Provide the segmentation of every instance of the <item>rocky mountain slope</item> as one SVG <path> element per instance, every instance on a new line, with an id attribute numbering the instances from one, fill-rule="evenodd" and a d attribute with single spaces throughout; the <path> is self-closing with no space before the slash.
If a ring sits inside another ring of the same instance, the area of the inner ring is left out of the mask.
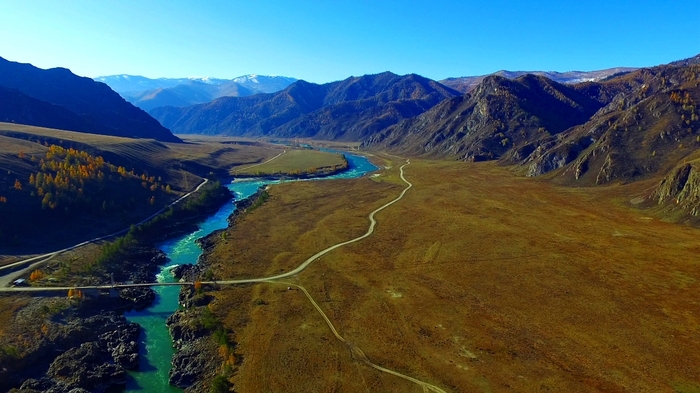
<path id="1" fill-rule="evenodd" d="M 698 172 L 700 165 L 700 55 L 694 57 L 665 65 L 642 69 L 613 76 L 601 81 L 563 85 L 542 76 L 527 75 L 511 80 L 497 76 L 488 76 L 470 93 L 445 100 L 428 111 L 413 118 L 404 120 L 364 139 L 362 146 L 368 149 L 388 150 L 400 154 L 479 161 L 497 159 L 505 163 L 522 165 L 528 176 L 536 176 L 556 171 L 552 181 L 564 184 L 586 186 L 660 178 L 664 179 L 646 198 L 665 205 L 675 205 L 682 213 L 700 217 L 700 184 Z"/>
<path id="2" fill-rule="evenodd" d="M 613 75 L 635 71 L 637 68 L 623 67 L 617 67 L 608 69 L 593 71 L 572 71 L 566 72 L 544 71 L 512 71 L 502 70 L 488 75 L 447 78 L 439 82 L 443 84 L 463 93 L 470 92 L 488 76 L 500 76 L 509 79 L 515 79 L 527 74 L 539 75 L 560 83 L 568 84 L 572 84 L 590 81 L 599 81 Z"/>
<path id="3" fill-rule="evenodd" d="M 5 119 L 18 121 L 26 124 L 60 128 L 70 125 L 77 131 L 138 138 L 151 138 L 163 141 L 176 142 L 180 140 L 146 113 L 130 104 L 104 84 L 96 82 L 91 79 L 80 77 L 63 68 L 43 70 L 28 64 L 13 62 L 0 58 L 0 86 L 6 88 L 2 95 L 3 99 L 0 103 Z M 21 108 L 17 106 L 20 101 L 24 104 Z M 15 89 L 14 93 L 6 89 Z M 73 117 L 67 112 L 73 112 Z M 14 115 L 11 108 L 15 108 Z"/>
<path id="4" fill-rule="evenodd" d="M 153 109 L 150 113 L 163 124 L 178 133 L 199 133 L 203 134 L 287 137 L 302 137 L 339 140 L 360 140 L 401 120 L 415 116 L 429 109 L 444 99 L 456 96 L 458 92 L 418 75 L 400 76 L 387 72 L 381 74 L 352 77 L 342 81 L 319 85 L 302 81 L 298 81 L 278 93 L 257 95 L 246 97 L 224 97 L 210 103 L 183 108 L 166 107 Z"/>
<path id="5" fill-rule="evenodd" d="M 591 83 L 578 86 L 580 90 L 595 94 L 606 105 L 587 121 L 568 130 L 556 138 L 552 138 L 541 144 L 526 161 L 529 175 L 536 175 L 563 168 L 561 176 L 567 183 L 587 185 L 602 184 L 617 180 L 636 180 L 669 170 L 700 147 L 700 127 L 698 102 L 700 102 L 700 65 L 690 63 L 686 65 L 670 65 L 644 69 L 597 84 Z"/>
<path id="6" fill-rule="evenodd" d="M 533 151 L 537 142 L 551 135 L 555 135 L 586 120 L 603 105 L 590 96 L 541 76 L 526 75 L 514 80 L 496 76 L 489 76 L 470 94 L 445 100 L 430 110 L 416 117 L 402 122 L 370 137 L 362 143 L 365 148 L 394 150 L 406 154 L 420 155 L 427 154 L 433 157 L 446 157 L 477 161 L 501 158 L 508 154 L 514 159 L 523 158 Z"/>

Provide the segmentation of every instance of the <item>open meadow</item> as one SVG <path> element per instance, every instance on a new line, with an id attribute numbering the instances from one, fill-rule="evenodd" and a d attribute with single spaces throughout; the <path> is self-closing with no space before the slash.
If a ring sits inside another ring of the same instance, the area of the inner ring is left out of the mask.
<path id="1" fill-rule="evenodd" d="M 332 153 L 306 149 L 293 149 L 283 151 L 277 156 L 267 161 L 261 163 L 248 166 L 242 166 L 233 170 L 233 175 L 260 176 L 270 175 L 293 174 L 312 174 L 324 169 L 332 168 L 344 165 L 345 163 L 341 154 Z"/>
<path id="2" fill-rule="evenodd" d="M 337 339 L 301 290 L 293 285 L 303 285 L 348 344 L 362 350 L 372 362 L 451 392 L 569 391 L 582 392 L 699 392 L 700 363 L 698 235 L 697 228 L 662 221 L 654 211 L 636 210 L 629 202 L 654 182 L 593 188 L 565 188 L 537 179 L 523 178 L 496 164 L 412 160 L 405 170 L 406 179 L 414 185 L 400 201 L 377 214 L 378 225 L 371 237 L 329 252 L 292 279 L 218 290 L 210 307 L 234 333 L 240 367 L 231 380 L 240 391 L 423 391 L 419 385 L 370 368 Z M 390 166 L 377 177 L 328 182 L 304 182 L 271 186 L 269 201 L 239 219 L 210 254 L 218 276 L 228 278 L 261 277 L 289 271 L 311 255 L 331 245 L 362 235 L 367 229 L 369 212 L 397 196 L 405 186 L 396 175 L 403 160 L 374 158 L 380 164 Z"/>

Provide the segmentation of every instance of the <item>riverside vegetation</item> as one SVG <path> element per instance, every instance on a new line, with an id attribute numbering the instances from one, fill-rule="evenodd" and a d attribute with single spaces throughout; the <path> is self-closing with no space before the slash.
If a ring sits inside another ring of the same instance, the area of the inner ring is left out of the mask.
<path id="1" fill-rule="evenodd" d="M 7 389 L 20 382 L 23 391 L 52 389 L 66 391 L 77 387 L 98 391 L 123 386 L 126 382 L 125 369 L 137 369 L 139 362 L 138 338 L 140 329 L 137 324 L 127 322 L 119 313 L 132 308 L 144 308 L 154 300 L 153 290 L 145 288 L 122 290 L 118 299 L 87 299 L 78 291 L 69 291 L 68 298 L 56 298 L 25 300 L 17 296 L 10 296 L 0 299 L 3 305 L 9 307 L 12 322 L 0 330 L 0 364 L 3 368 L 0 388 Z M 32 283 L 44 286 L 61 285 L 108 284 L 111 277 L 118 281 L 153 282 L 159 265 L 166 261 L 163 253 L 152 248 L 154 243 L 171 233 L 192 229 L 196 221 L 218 209 L 222 203 L 231 199 L 232 194 L 217 182 L 210 182 L 185 203 L 169 208 L 166 212 L 139 226 L 134 226 L 123 236 L 102 246 L 97 257 L 86 258 L 87 262 L 76 260 L 62 261 L 33 272 L 30 278 Z M 83 333 L 86 328 L 91 334 Z"/>

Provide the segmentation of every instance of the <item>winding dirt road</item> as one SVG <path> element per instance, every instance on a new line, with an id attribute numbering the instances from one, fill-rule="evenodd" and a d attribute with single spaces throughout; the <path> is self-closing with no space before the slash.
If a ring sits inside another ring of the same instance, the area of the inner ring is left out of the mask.
<path id="1" fill-rule="evenodd" d="M 296 275 L 306 269 L 309 265 L 322 256 L 338 248 L 364 239 L 370 236 L 374 231 L 377 222 L 374 217 L 376 213 L 381 211 L 402 199 L 405 194 L 413 185 L 404 178 L 404 168 L 411 163 L 409 159 L 405 164 L 400 167 L 400 178 L 408 185 L 398 197 L 371 212 L 368 217 L 370 221 L 370 225 L 366 233 L 358 237 L 329 247 L 315 254 L 304 261 L 296 268 L 288 272 L 269 277 L 248 279 L 230 280 L 217 281 L 216 283 L 226 285 L 231 285 L 247 283 L 264 282 L 285 278 Z"/>
<path id="2" fill-rule="evenodd" d="M 368 217 L 370 224 L 366 233 L 356 238 L 333 245 L 315 254 L 304 261 L 296 268 L 286 273 L 264 278 L 213 281 L 203 282 L 203 284 L 222 285 L 233 285 L 249 283 L 259 283 L 282 284 L 299 288 L 322 317 L 336 338 L 343 343 L 347 345 L 354 358 L 379 371 L 407 380 L 420 386 L 424 392 L 446 393 L 446 391 L 434 385 L 383 367 L 371 362 L 360 348 L 349 342 L 340 334 L 325 313 L 305 288 L 301 285 L 279 280 L 296 275 L 304 270 L 312 263 L 322 256 L 340 247 L 363 240 L 373 234 L 377 221 L 373 216 L 402 199 L 406 193 L 413 185 L 404 177 L 404 168 L 410 164 L 410 159 L 405 164 L 400 167 L 400 178 L 407 185 L 398 197 L 371 212 Z M 193 285 L 193 283 L 181 282 L 177 283 L 152 283 L 108 286 L 80 287 L 80 289 L 98 289 L 121 288 L 140 286 Z M 70 288 L 46 288 L 32 287 L 30 288 L 0 288 L 0 291 L 18 291 L 66 290 Z M 76 246 L 51 254 L 45 254 L 52 256 L 64 251 L 78 247 Z M 103 236 L 81 244 L 81 245 L 104 238 Z M 199 189 L 207 181 L 206 180 L 195 191 Z M 268 162 L 285 152 L 267 161 Z M 179 202 L 181 198 L 172 204 Z"/>
<path id="3" fill-rule="evenodd" d="M 302 285 L 289 282 L 279 281 L 279 279 L 295 275 L 302 271 L 318 258 L 340 247 L 365 239 L 373 233 L 377 222 L 374 217 L 375 214 L 384 209 L 401 200 L 407 191 L 412 187 L 412 183 L 405 179 L 404 174 L 404 168 L 411 163 L 408 159 L 406 163 L 400 167 L 400 177 L 408 185 L 397 198 L 374 210 L 368 217 L 370 221 L 370 225 L 367 232 L 362 236 L 335 245 L 327 248 L 312 256 L 306 260 L 299 266 L 290 272 L 268 278 L 263 282 L 282 284 L 299 288 L 322 317 L 336 338 L 343 343 L 347 345 L 354 358 L 363 362 L 370 367 L 382 372 L 407 380 L 421 386 L 424 392 L 446 393 L 446 391 L 434 385 L 383 367 L 372 362 L 359 347 L 349 342 L 343 337 L 339 333 L 325 313 L 309 293 Z M 226 281 L 218 283 L 223 284 L 228 284 Z"/>
<path id="4" fill-rule="evenodd" d="M 414 383 L 422 387 L 425 393 L 431 391 L 438 393 L 448 393 L 437 386 L 419 380 L 414 378 L 380 366 L 370 361 L 361 349 L 348 341 L 340 335 L 330 320 L 306 289 L 301 285 L 293 283 L 278 281 L 268 281 L 271 283 L 278 283 L 298 288 L 303 292 L 314 307 L 323 318 L 336 338 L 343 343 L 347 345 L 354 358 L 363 362 L 367 365 L 379 371 L 396 376 Z"/>

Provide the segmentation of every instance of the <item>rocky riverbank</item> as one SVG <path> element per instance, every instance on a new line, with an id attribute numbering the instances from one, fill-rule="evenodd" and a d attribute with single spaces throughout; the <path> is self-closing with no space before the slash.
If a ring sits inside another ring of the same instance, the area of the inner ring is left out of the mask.
<path id="1" fill-rule="evenodd" d="M 197 291 L 191 287 L 182 287 L 179 296 L 179 303 L 183 308 L 168 318 L 167 324 L 176 349 L 170 373 L 170 384 L 184 388 L 186 392 L 202 392 L 216 376 L 222 362 L 218 349 L 222 344 L 216 342 L 222 340 L 212 337 L 218 335 L 227 335 L 227 332 L 223 332 L 219 323 L 215 320 L 206 307 L 214 298 L 205 291 Z M 175 267 L 171 271 L 176 278 L 186 281 L 210 280 L 212 263 L 209 257 L 211 250 L 222 237 L 223 230 L 219 230 L 197 240 L 203 251 L 196 265 L 186 264 Z M 237 218 L 264 202 L 267 198 L 266 187 L 260 187 L 257 192 L 247 199 L 235 202 L 237 208 L 227 219 L 229 227 L 234 226 Z M 225 345 L 234 346 L 234 344 L 227 341 Z"/>
<path id="2" fill-rule="evenodd" d="M 135 288 L 122 291 L 118 297 L 103 296 L 74 298 L 59 297 L 30 299 L 28 304 L 17 312 L 8 330 L 18 335 L 13 342 L 5 342 L 4 351 L 0 357 L 0 391 L 7 391 L 13 388 L 18 392 L 78 392 L 82 391 L 99 392 L 117 389 L 126 385 L 127 376 L 126 370 L 138 369 L 139 363 L 139 335 L 141 330 L 138 324 L 128 322 L 122 314 L 126 310 L 148 307 L 156 296 L 149 288 Z M 114 279 L 138 282 L 153 282 L 159 265 L 167 261 L 161 250 L 143 247 L 123 260 L 124 270 L 116 274 Z"/>

